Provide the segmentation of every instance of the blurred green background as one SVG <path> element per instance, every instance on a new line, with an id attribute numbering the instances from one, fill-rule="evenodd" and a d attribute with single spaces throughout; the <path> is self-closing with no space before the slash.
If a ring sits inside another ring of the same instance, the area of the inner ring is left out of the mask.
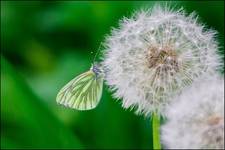
<path id="1" fill-rule="evenodd" d="M 103 96 L 99 105 L 96 109 L 89 111 L 83 112 L 67 109 L 56 104 L 55 99 L 56 95 L 60 88 L 70 80 L 79 74 L 89 69 L 93 56 L 106 35 L 110 33 L 111 27 L 118 27 L 118 20 L 125 16 L 130 16 L 134 11 L 143 8 L 151 8 L 156 2 L 124 1 L 126 2 L 106 2 L 102 1 L 96 2 L 81 2 L 75 1 L 59 2 L 37 2 L 39 1 L 26 2 L 1 1 L 1 148 L 152 148 L 152 136 L 149 119 L 142 116 L 137 116 L 131 111 L 122 109 L 120 101 L 113 100 L 111 92 L 104 86 Z M 200 15 L 199 19 L 208 27 L 218 31 L 218 39 L 221 47 L 218 52 L 222 55 L 224 54 L 224 1 L 194 2 L 179 1 L 168 3 L 177 7 L 183 6 L 188 13 L 195 11 Z"/>

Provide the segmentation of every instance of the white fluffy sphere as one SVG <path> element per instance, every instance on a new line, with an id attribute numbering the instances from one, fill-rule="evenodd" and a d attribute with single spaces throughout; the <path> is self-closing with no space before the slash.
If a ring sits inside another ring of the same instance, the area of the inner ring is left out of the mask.
<path id="1" fill-rule="evenodd" d="M 193 14 L 186 16 L 182 10 L 174 12 L 160 7 L 154 7 L 152 10 L 136 12 L 131 18 L 126 18 L 122 19 L 118 29 L 113 29 L 112 34 L 106 38 L 105 46 L 106 50 L 103 59 L 103 64 L 105 72 L 105 76 L 107 83 L 115 93 L 114 96 L 122 100 L 122 104 L 124 108 L 136 108 L 138 113 L 142 113 L 147 115 L 153 112 L 163 115 L 162 111 L 167 104 L 171 101 L 173 96 L 180 92 L 183 88 L 190 85 L 197 78 L 203 74 L 211 74 L 217 69 L 219 64 L 218 57 L 216 53 L 217 45 L 214 38 L 215 32 L 211 30 L 206 30 L 202 25 L 197 23 L 197 17 Z"/>
<path id="2" fill-rule="evenodd" d="M 175 99 L 174 103 L 169 106 L 166 112 L 168 118 L 168 122 L 162 126 L 162 141 L 166 148 L 173 149 L 209 149 L 224 149 L 224 79 L 203 79 L 195 83 L 194 83 L 192 87 L 184 91 L 180 96 Z"/>

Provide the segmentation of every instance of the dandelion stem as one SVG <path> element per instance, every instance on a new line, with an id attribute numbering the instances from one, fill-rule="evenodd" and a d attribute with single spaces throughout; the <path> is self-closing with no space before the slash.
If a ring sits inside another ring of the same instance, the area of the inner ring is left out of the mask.
<path id="1" fill-rule="evenodd" d="M 160 117 L 155 113 L 153 113 L 152 118 L 152 124 L 153 138 L 153 149 L 161 149 L 160 138 Z"/>

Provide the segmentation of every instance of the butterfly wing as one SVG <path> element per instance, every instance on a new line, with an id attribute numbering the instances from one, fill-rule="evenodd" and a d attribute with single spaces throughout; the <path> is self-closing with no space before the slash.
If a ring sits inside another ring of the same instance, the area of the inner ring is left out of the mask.
<path id="1" fill-rule="evenodd" d="M 79 110 L 89 110 L 95 108 L 98 104 L 100 100 L 102 93 L 103 82 L 103 78 L 99 76 L 98 76 L 91 70 L 90 70 L 78 76 L 72 80 L 60 90 L 58 94 L 56 99 L 57 103 L 61 104 L 67 107 L 72 108 Z"/>

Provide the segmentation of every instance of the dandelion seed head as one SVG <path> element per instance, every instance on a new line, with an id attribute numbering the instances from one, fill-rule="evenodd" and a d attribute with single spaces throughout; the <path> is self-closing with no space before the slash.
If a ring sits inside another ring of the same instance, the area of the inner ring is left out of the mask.
<path id="1" fill-rule="evenodd" d="M 122 19 L 118 29 L 113 29 L 111 35 L 108 36 L 104 44 L 106 50 L 103 59 L 103 64 L 106 76 L 105 77 L 107 83 L 115 93 L 114 94 L 115 97 L 122 100 L 122 104 L 124 108 L 136 108 L 137 113 L 148 115 L 155 111 L 159 114 L 164 115 L 162 110 L 172 101 L 172 97 L 181 91 L 185 87 L 189 85 L 200 76 L 203 74 L 210 74 L 214 72 L 220 64 L 217 53 L 216 55 L 217 43 L 214 37 L 216 32 L 212 30 L 206 30 L 203 25 L 197 23 L 196 15 L 193 13 L 188 16 L 186 16 L 183 10 L 175 11 L 157 6 L 150 10 L 143 10 L 135 13 L 132 17 Z"/>
<path id="2" fill-rule="evenodd" d="M 162 140 L 164 145 L 168 148 L 173 148 L 180 149 L 184 148 L 191 149 L 204 149 L 208 148 L 213 149 L 220 149 L 224 148 L 224 79 L 217 78 L 213 79 L 202 79 L 191 86 L 191 88 L 185 89 L 180 96 L 179 95 L 171 105 L 167 107 L 166 112 L 168 118 L 168 122 L 162 126 Z"/>

